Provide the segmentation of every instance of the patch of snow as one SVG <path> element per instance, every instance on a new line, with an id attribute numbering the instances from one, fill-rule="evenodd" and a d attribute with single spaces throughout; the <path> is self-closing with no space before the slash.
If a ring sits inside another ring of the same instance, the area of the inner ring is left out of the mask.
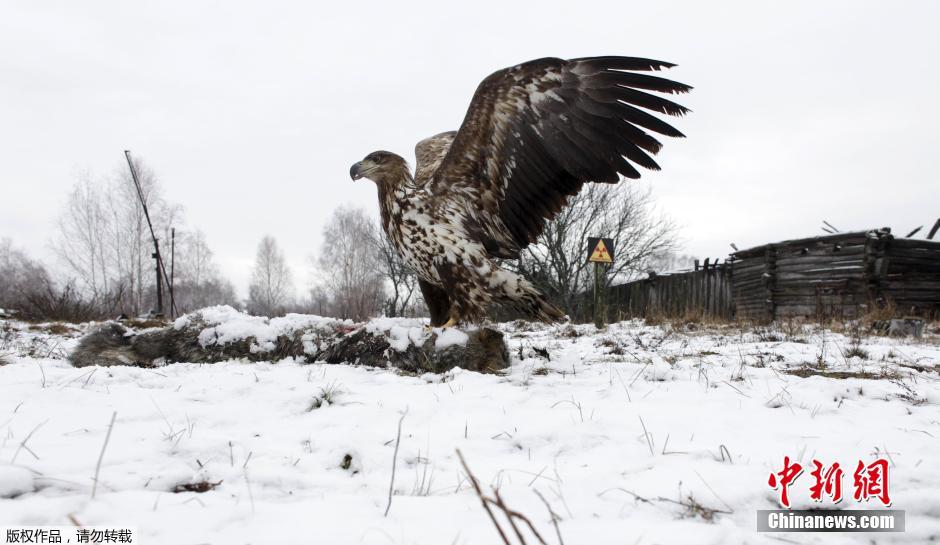
<path id="1" fill-rule="evenodd" d="M 463 331 L 453 327 L 441 330 L 440 329 L 435 341 L 435 348 L 439 350 L 452 346 L 466 346 L 469 339 L 469 336 Z"/>
<path id="2" fill-rule="evenodd" d="M 401 352 L 407 350 L 410 345 L 421 346 L 431 334 L 426 327 L 427 321 L 423 319 L 409 318 L 394 318 L 382 317 L 370 320 L 365 326 L 367 332 L 374 334 L 382 334 L 386 336 L 392 349 Z"/>
<path id="3" fill-rule="evenodd" d="M 26 493 L 35 492 L 35 487 L 33 474 L 26 468 L 8 464 L 0 464 L 0 498 L 12 498 Z"/>
<path id="4" fill-rule="evenodd" d="M 335 326 L 340 325 L 352 326 L 353 321 L 309 315 L 293 314 L 271 319 L 265 317 L 253 316 L 226 305 L 205 308 L 178 318 L 174 323 L 174 328 L 178 330 L 188 326 L 195 321 L 202 321 L 208 326 L 199 333 L 199 341 L 202 346 L 221 345 L 253 338 L 254 341 L 250 347 L 251 353 L 267 352 L 273 350 L 278 336 L 288 334 L 301 329 L 315 329 L 322 328 L 326 331 L 332 331 Z"/>
<path id="5" fill-rule="evenodd" d="M 211 365 L 176 363 L 156 370 L 132 367 L 74 369 L 64 361 L 21 352 L 0 374 L 0 525 L 68 525 L 70 514 L 87 526 L 117 524 L 138 526 L 143 543 L 276 543 L 310 539 L 326 543 L 498 543 L 499 537 L 466 480 L 455 451 L 459 449 L 486 490 L 495 485 L 508 506 L 528 516 L 550 544 L 556 543 L 548 511 L 534 491 L 539 491 L 561 518 L 559 529 L 566 543 L 619 544 L 778 544 L 780 535 L 755 533 L 755 510 L 778 508 L 778 493 L 767 486 L 768 474 L 780 470 L 785 455 L 809 468 L 813 459 L 854 468 L 855 461 L 889 456 L 893 508 L 906 510 L 907 532 L 878 534 L 878 543 L 926 543 L 940 534 L 940 473 L 934 469 L 940 431 L 940 345 L 934 333 L 919 341 L 868 336 L 859 343 L 866 355 L 842 356 L 855 340 L 817 327 L 788 332 L 771 329 L 710 328 L 698 331 L 623 322 L 598 332 L 593 326 L 503 325 L 514 366 L 503 375 L 485 375 L 456 369 L 439 375 L 403 376 L 392 370 L 322 364 L 225 362 Z M 222 335 L 250 334 L 260 342 L 297 322 L 257 321 L 219 310 L 242 329 L 223 330 Z M 365 326 L 393 334 L 398 343 L 427 339 L 422 320 L 385 319 Z M 802 544 L 864 544 L 873 534 L 803 533 L 785 537 Z M 810 469 L 789 489 L 794 508 L 834 507 L 809 500 Z M 384 518 L 398 421 L 404 412 L 392 507 Z M 89 499 L 95 468 L 113 410 L 118 414 L 103 460 L 96 499 Z M 852 469 L 846 470 L 841 508 L 879 508 L 852 500 Z M 174 486 L 204 481 L 221 484 L 206 493 L 172 493 Z M 709 521 L 678 504 L 691 498 L 705 508 L 721 510 Z M 312 401 L 327 391 L 342 391 L 341 401 L 312 408 Z M 34 429 L 16 463 L 4 466 Z M 819 374 L 804 379 L 789 372 L 808 368 Z M 440 333 L 448 342 L 456 339 L 459 329 Z M 825 375 L 839 372 L 856 373 L 845 380 Z M 25 329 L 13 335 L 38 335 Z"/>

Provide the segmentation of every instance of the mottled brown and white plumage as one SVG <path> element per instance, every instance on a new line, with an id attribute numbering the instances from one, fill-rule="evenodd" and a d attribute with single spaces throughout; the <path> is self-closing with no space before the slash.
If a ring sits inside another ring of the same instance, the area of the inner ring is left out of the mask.
<path id="1" fill-rule="evenodd" d="M 649 132 L 680 138 L 683 134 L 651 113 L 683 115 L 688 109 L 649 91 L 684 94 L 690 86 L 644 73 L 674 66 L 669 63 L 649 59 L 607 56 L 565 60 L 554 58 L 538 59 L 496 72 L 479 84 L 460 129 L 421 140 L 415 148 L 417 163 L 414 177 L 403 157 L 384 151 L 373 152 L 350 169 L 352 179 L 366 177 L 377 183 L 383 228 L 407 264 L 415 270 L 432 315 L 432 325 L 481 320 L 491 302 L 507 303 L 539 321 L 554 322 L 564 319 L 564 313 L 545 299 L 525 278 L 500 268 L 494 259 L 516 259 L 585 182 L 616 183 L 621 177 L 640 178 L 637 166 L 658 171 L 659 167 L 652 157 L 662 146 Z"/>

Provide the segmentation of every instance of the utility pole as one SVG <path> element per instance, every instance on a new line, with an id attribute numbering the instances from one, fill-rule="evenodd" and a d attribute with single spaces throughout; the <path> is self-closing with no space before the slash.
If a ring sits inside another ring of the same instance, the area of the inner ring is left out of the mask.
<path id="1" fill-rule="evenodd" d="M 170 275 L 169 288 L 172 313 L 171 318 L 176 319 L 175 294 L 175 227 L 171 229 L 171 254 Z"/>
<path id="2" fill-rule="evenodd" d="M 151 235 L 154 245 L 154 251 L 152 256 L 156 261 L 156 270 L 157 314 L 163 315 L 163 290 L 164 282 L 166 282 L 170 292 L 172 293 L 172 289 L 169 283 L 169 279 L 166 273 L 166 269 L 160 253 L 159 244 L 152 223 L 139 179 L 130 154 L 130 150 L 124 150 L 125 154 L 140 203 L 142 207 Z M 171 312 L 174 317 L 176 314 L 175 302 L 171 299 Z"/>
<path id="3" fill-rule="evenodd" d="M 151 254 L 155 261 L 156 283 L 156 296 L 157 300 L 156 307 L 156 316 L 163 316 L 164 312 L 163 305 L 163 284 L 161 276 L 160 257 L 158 240 L 154 239 L 155 252 Z"/>

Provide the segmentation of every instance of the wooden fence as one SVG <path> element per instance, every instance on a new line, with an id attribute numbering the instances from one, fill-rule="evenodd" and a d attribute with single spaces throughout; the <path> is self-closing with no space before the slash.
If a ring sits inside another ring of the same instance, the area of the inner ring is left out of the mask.
<path id="1" fill-rule="evenodd" d="M 673 317 L 678 318 L 690 316 L 732 319 L 734 310 L 732 292 L 731 269 L 725 265 L 707 265 L 703 268 L 683 273 L 657 275 L 653 274 L 649 278 L 611 287 L 608 293 L 608 309 L 610 320 L 633 317 Z"/>
<path id="2" fill-rule="evenodd" d="M 899 315 L 940 315 L 940 241 L 893 238 L 888 228 L 792 240 L 769 244 L 736 252 L 724 263 L 684 273 L 657 275 L 611 288 L 608 305 L 610 318 L 645 317 L 681 318 L 688 316 L 698 316 L 766 322 L 793 317 L 819 319 L 853 319 L 876 307 L 893 306 Z"/>

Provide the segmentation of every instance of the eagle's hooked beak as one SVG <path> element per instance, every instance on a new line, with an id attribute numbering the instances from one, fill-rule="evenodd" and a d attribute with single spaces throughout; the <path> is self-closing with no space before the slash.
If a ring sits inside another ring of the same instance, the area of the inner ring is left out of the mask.
<path id="1" fill-rule="evenodd" d="M 350 171 L 350 176 L 353 181 L 363 178 L 362 169 L 362 162 L 356 162 L 351 166 Z"/>

